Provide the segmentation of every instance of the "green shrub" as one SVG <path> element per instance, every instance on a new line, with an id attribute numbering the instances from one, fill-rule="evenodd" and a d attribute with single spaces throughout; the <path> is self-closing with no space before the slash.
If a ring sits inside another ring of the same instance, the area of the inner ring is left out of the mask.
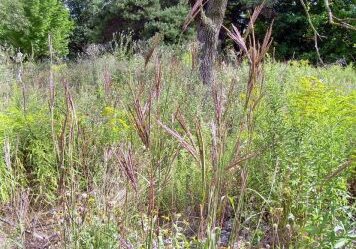
<path id="1" fill-rule="evenodd" d="M 0 187 L 2 195 L 2 202 L 9 198 L 11 192 L 9 188 L 8 184 L 13 184 L 18 187 L 31 187 L 33 191 L 37 195 L 53 200 L 57 184 L 56 159 L 53 149 L 53 145 L 51 137 L 50 119 L 48 111 L 46 107 L 36 99 L 30 99 L 25 110 L 21 107 L 21 95 L 20 90 L 15 85 L 12 90 L 15 92 L 12 105 L 4 111 L 0 113 L 0 137 L 1 141 L 9 141 L 10 148 L 9 155 L 11 158 L 11 167 L 5 167 L 4 163 L 1 166 L 2 177 L 0 183 Z"/>
<path id="2" fill-rule="evenodd" d="M 267 94 L 262 106 L 261 111 L 257 124 L 258 134 L 256 147 L 262 148 L 263 154 L 254 164 L 251 182 L 253 188 L 269 199 L 268 205 L 272 216 L 275 210 L 279 209 L 283 211 L 278 221 L 272 219 L 272 223 L 277 221 L 281 238 L 287 241 L 294 240 L 296 244 L 307 248 L 311 246 L 331 247 L 339 239 L 351 230 L 352 224 L 349 219 L 350 211 L 347 179 L 351 176 L 351 167 L 330 178 L 345 162 L 351 160 L 353 145 L 351 138 L 354 134 L 355 112 L 355 91 L 343 91 L 321 81 L 315 77 L 303 77 L 291 84 L 281 84 L 274 82 L 269 82 L 267 86 Z M 286 226 L 291 227 L 293 236 L 288 238 Z M 344 228 L 343 232 L 339 234 L 335 233 L 335 229 L 340 226 Z M 261 172 L 260 167 L 266 169 Z"/>
<path id="3" fill-rule="evenodd" d="M 75 242 L 76 248 L 90 249 L 95 248 L 106 248 L 111 249 L 118 248 L 119 240 L 117 231 L 117 227 L 113 224 L 106 224 L 99 221 L 94 224 L 86 225 L 80 232 L 74 240 Z"/>

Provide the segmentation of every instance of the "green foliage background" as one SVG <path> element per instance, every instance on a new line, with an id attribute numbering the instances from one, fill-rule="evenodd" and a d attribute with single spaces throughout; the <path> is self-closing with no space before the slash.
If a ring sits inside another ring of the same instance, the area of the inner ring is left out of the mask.
<path id="1" fill-rule="evenodd" d="M 257 32 L 261 38 L 273 19 L 274 22 L 272 36 L 274 40 L 273 46 L 275 50 L 275 57 L 280 60 L 293 59 L 304 59 L 314 63 L 318 60 L 314 45 L 314 33 L 308 22 L 307 17 L 300 0 L 271 0 L 266 2 L 266 7 L 261 13 L 256 25 Z M 322 59 L 327 63 L 334 62 L 338 60 L 343 59 L 348 62 L 354 62 L 356 57 L 355 47 L 356 33 L 354 30 L 342 28 L 328 23 L 328 14 L 324 5 L 324 1 L 309 0 L 305 0 L 312 22 L 319 34 L 318 43 L 319 48 Z M 253 1 L 247 0 L 243 1 L 235 0 L 230 0 L 228 6 L 226 24 L 228 26 L 232 23 L 242 30 L 246 27 L 248 16 L 256 5 L 262 2 L 258 0 Z M 356 6 L 354 0 L 335 0 L 330 2 L 333 13 L 336 17 L 344 20 L 348 23 L 355 26 Z"/>
<path id="2" fill-rule="evenodd" d="M 7 43 L 17 49 L 29 55 L 33 55 L 38 58 L 48 55 L 48 35 L 51 35 L 52 45 L 56 53 L 62 56 L 68 54 L 68 42 L 73 23 L 70 19 L 69 12 L 61 2 L 57 0 L 16 0 L 12 1 L 8 0 L 3 0 L 0 4 L 0 14 L 2 18 L 0 21 L 0 41 L 3 43 Z"/>
<path id="3" fill-rule="evenodd" d="M 54 50 L 61 56 L 66 55 L 70 51 L 72 57 L 76 57 L 79 53 L 85 52 L 89 44 L 107 44 L 114 40 L 117 34 L 124 33 L 132 35 L 133 40 L 148 40 L 158 32 L 164 34 L 164 41 L 168 44 L 183 43 L 194 38 L 194 30 L 196 25 L 192 23 L 187 31 L 182 32 L 182 26 L 193 1 L 183 0 L 114 0 L 110 1 L 102 0 L 46 0 L 42 1 L 34 0 L 3 0 L 0 4 L 0 13 L 3 17 L 0 21 L 0 42 L 3 46 L 5 43 L 30 55 L 32 51 L 36 57 L 42 57 L 48 54 L 48 34 L 52 34 Z M 256 35 L 261 38 L 273 19 L 274 57 L 280 60 L 299 59 L 308 60 L 313 63 L 318 63 L 317 56 L 314 45 L 314 33 L 308 22 L 307 17 L 300 0 L 268 0 L 256 24 Z M 329 24 L 327 12 L 323 1 L 305 0 L 313 24 L 320 35 L 318 43 L 322 59 L 327 63 L 340 61 L 349 63 L 355 61 L 356 55 L 355 49 L 356 31 Z M 243 31 L 247 26 L 249 18 L 255 6 L 263 2 L 259 0 L 229 0 L 224 25 L 229 28 L 233 24 Z M 335 0 L 330 2 L 333 14 L 351 25 L 355 25 L 356 8 L 354 0 Z M 222 41 L 222 49 L 231 45 L 223 29 L 220 37 Z"/>

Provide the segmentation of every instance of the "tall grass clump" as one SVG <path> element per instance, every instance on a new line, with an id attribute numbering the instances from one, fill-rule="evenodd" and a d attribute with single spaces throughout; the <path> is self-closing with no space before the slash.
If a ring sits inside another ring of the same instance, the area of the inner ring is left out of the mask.
<path id="1" fill-rule="evenodd" d="M 352 66 L 341 68 L 337 66 L 315 68 L 303 62 L 278 63 L 268 59 L 268 49 L 271 44 L 271 28 L 260 42 L 253 34 L 253 22 L 245 35 L 234 28 L 227 33 L 242 49 L 244 57 L 239 66 L 222 61 L 217 64 L 217 78 L 211 88 L 201 85 L 196 67 L 197 55 L 196 44 L 172 48 L 159 44 L 159 37 L 139 48 L 127 36 L 121 39 L 115 52 L 90 54 L 69 62 L 53 59 L 46 62 L 3 62 L 0 67 L 0 143 L 2 148 L 0 162 L 0 247 L 45 248 L 234 248 L 351 248 L 354 242 L 355 153 L 354 149 L 355 97 L 355 72 Z"/>

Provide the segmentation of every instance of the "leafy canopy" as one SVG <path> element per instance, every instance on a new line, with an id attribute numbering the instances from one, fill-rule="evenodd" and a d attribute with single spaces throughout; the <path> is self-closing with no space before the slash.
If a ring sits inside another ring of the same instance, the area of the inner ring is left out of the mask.
<path id="1" fill-rule="evenodd" d="M 19 49 L 24 53 L 31 54 L 38 58 L 48 54 L 48 35 L 51 35 L 52 44 L 54 51 L 60 55 L 66 55 L 68 52 L 68 47 L 69 37 L 74 23 L 70 19 L 69 12 L 61 1 L 55 0 L 2 0 L 0 3 L 0 16 L 2 16 L 0 23 L 0 42 L 8 44 Z"/>

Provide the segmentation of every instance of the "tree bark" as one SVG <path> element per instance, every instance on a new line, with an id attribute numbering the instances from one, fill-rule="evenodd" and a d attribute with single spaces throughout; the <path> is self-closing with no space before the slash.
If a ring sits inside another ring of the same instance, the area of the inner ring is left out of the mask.
<path id="1" fill-rule="evenodd" d="M 214 68 L 214 64 L 216 59 L 218 42 L 219 33 L 222 25 L 226 10 L 228 0 L 208 0 L 208 1 L 205 7 L 201 12 L 200 17 L 200 22 L 198 28 L 198 40 L 201 46 L 200 51 L 199 57 L 200 61 L 200 75 L 204 85 L 210 85 L 214 82 L 216 78 L 216 74 Z"/>

